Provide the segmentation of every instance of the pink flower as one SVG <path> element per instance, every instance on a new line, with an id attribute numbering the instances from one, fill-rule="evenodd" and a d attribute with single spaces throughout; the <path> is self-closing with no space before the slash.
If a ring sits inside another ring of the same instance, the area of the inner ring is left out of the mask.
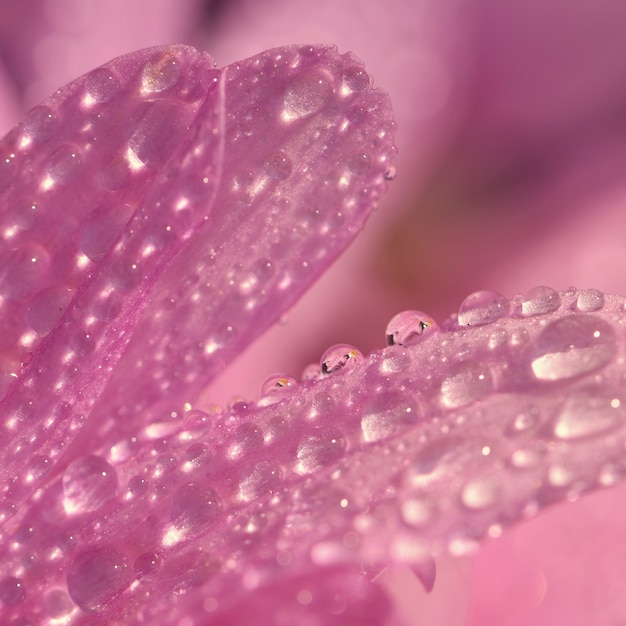
<path id="1" fill-rule="evenodd" d="M 548 16 L 542 5 L 508 5 L 506 10 L 479 3 L 451 5 L 428 13 L 418 3 L 381 13 L 380 9 L 316 4 L 306 16 L 301 5 L 275 3 L 275 8 L 241 3 L 223 14 L 224 25 L 208 45 L 227 63 L 282 41 L 331 39 L 364 55 L 369 71 L 391 92 L 399 124 L 400 174 L 393 194 L 371 224 L 369 241 L 346 260 L 351 283 L 323 284 L 292 313 L 288 329 L 278 328 L 250 359 L 246 376 L 235 370 L 233 384 L 222 380 L 205 397 L 222 400 L 239 391 L 250 397 L 260 378 L 278 367 L 294 373 L 332 342 L 350 340 L 366 351 L 380 343 L 373 334 L 396 310 L 422 305 L 442 319 L 471 289 L 488 286 L 509 294 L 527 291 L 534 283 L 594 285 L 607 290 L 623 291 L 619 269 L 622 223 L 618 116 L 603 115 L 615 99 L 615 76 L 619 71 L 619 9 L 606 4 L 580 5 L 575 15 L 565 8 Z M 619 537 L 616 495 L 609 492 L 554 511 L 508 532 L 498 541 L 485 544 L 476 560 L 473 614 L 477 623 L 503 623 L 502 613 L 513 613 L 520 624 L 531 614 L 533 622 L 608 623 L 621 607 L 605 599 L 615 597 L 603 581 L 617 578 L 607 573 L 619 570 L 619 551 L 605 549 L 594 518 L 597 502 L 606 502 Z M 391 230 L 410 296 L 394 287 L 394 274 L 366 274 L 367 260 L 393 222 L 393 205 L 401 207 L 413 180 L 420 189 L 431 179 L 429 200 L 419 202 L 420 211 L 405 215 L 396 210 L 400 227 Z M 101 52 L 108 38 L 92 42 L 100 57 L 85 61 L 84 67 L 55 79 L 56 59 L 44 49 L 38 58 L 49 62 L 45 75 L 51 82 L 31 104 L 57 85 L 118 52 Z M 573 548 L 579 556 L 586 545 L 594 566 L 599 554 L 607 563 L 604 575 L 593 578 L 568 565 Z M 478 33 L 485 57 L 475 60 L 476 45 L 467 20 L 479 23 L 487 18 L 492 22 Z M 165 5 L 148 13 L 152 19 L 171 22 L 179 8 Z M 564 542 L 558 515 L 570 519 L 571 543 Z M 24 48 L 19 58 L 30 58 L 30 38 L 13 29 Z M 598 33 L 603 46 L 581 46 L 588 32 Z M 446 591 L 444 569 L 439 562 L 439 578 L 429 604 L 440 590 Z M 508 173 L 529 172 L 517 188 L 509 183 Z M 146 45 L 131 28 L 127 50 Z M 61 23 L 49 7 L 42 15 L 50 23 Z M 590 528 L 573 525 L 571 518 L 589 518 Z M 481 88 L 473 102 L 466 86 L 479 84 Z M 493 181 L 503 180 L 501 195 L 492 196 Z M 447 164 L 431 175 L 437 154 Z M 514 561 L 522 568 L 523 579 L 509 572 Z M 320 309 L 333 311 L 325 330 Z M 29 19 L 35 33 L 51 28 Z M 452 574 L 463 564 L 446 560 Z M 509 606 L 499 606 L 493 596 L 506 597 Z M 372 37 L 372 31 L 394 33 L 387 37 Z M 353 305 L 365 293 L 367 305 Z M 60 40 L 71 43 L 71 28 Z M 617 40 L 612 37 L 611 24 L 616 24 Z M 599 515 L 606 529 L 609 515 Z M 514 603 L 511 586 L 520 591 Z M 534 57 L 517 53 L 528 48 Z M 493 593 L 494 585 L 501 585 L 502 593 Z M 450 199 L 451 186 L 460 190 Z M 564 83 L 568 89 L 550 88 Z"/>

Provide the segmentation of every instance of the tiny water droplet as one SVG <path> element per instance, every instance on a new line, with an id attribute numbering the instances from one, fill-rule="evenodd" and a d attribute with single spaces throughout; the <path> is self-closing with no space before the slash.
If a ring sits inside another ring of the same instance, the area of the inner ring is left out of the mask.
<path id="1" fill-rule="evenodd" d="M 64 185 L 70 182 L 76 178 L 80 172 L 82 161 L 81 152 L 74 146 L 67 144 L 59 147 L 49 156 L 48 174 L 56 183 Z"/>
<path id="2" fill-rule="evenodd" d="M 566 399 L 563 406 L 554 423 L 554 434 L 561 439 L 570 440 L 593 437 L 597 435 L 613 429 L 624 423 L 626 419 L 626 406 L 623 399 L 618 394 L 607 394 L 605 390 L 591 389 L 575 392 Z"/>
<path id="3" fill-rule="evenodd" d="M 264 164 L 264 168 L 267 175 L 276 180 L 284 180 L 288 178 L 292 172 L 293 166 L 290 158 L 285 152 L 281 151 L 275 152 L 267 158 Z"/>
<path id="4" fill-rule="evenodd" d="M 414 426 L 420 418 L 420 412 L 404 394 L 389 391 L 376 394 L 366 405 L 362 411 L 361 425 L 364 441 L 369 442 L 378 441 L 394 435 Z"/>
<path id="5" fill-rule="evenodd" d="M 348 95 L 352 93 L 364 91 L 370 87 L 370 77 L 361 67 L 353 66 L 345 69 L 343 73 L 343 83 L 342 90 L 345 95 Z"/>
<path id="6" fill-rule="evenodd" d="M 348 344 L 336 344 L 328 349 L 323 355 L 320 364 L 322 374 L 329 374 L 344 369 L 348 369 L 350 366 L 363 359 L 363 355 L 355 347 Z"/>
<path id="7" fill-rule="evenodd" d="M 153 573 L 158 570 L 161 562 L 161 560 L 158 554 L 151 552 L 149 553 L 141 553 L 135 560 L 133 566 L 134 573 L 136 578 L 139 579 L 143 578 Z"/>
<path id="8" fill-rule="evenodd" d="M 260 390 L 261 397 L 272 396 L 281 396 L 286 392 L 291 391 L 297 385 L 297 381 L 291 376 L 280 374 L 274 374 L 265 379 L 262 384 Z"/>
<path id="9" fill-rule="evenodd" d="M 29 111 L 26 115 L 22 127 L 22 133 L 24 138 L 35 143 L 42 143 L 50 139 L 56 132 L 59 126 L 59 121 L 55 113 L 49 108 L 45 106 L 37 106 Z"/>
<path id="10" fill-rule="evenodd" d="M 73 601 L 79 608 L 88 613 L 97 613 L 103 611 L 108 605 L 125 591 L 131 581 L 131 577 L 126 557 L 118 550 L 109 546 L 95 547 L 79 554 L 70 566 L 67 575 L 67 587 L 69 594 Z"/>
<path id="11" fill-rule="evenodd" d="M 392 166 L 384 172 L 384 179 L 388 181 L 394 180 L 396 178 L 397 172 L 396 168 Z"/>
<path id="12" fill-rule="evenodd" d="M 307 74 L 307 75 L 296 77 L 288 86 L 285 92 L 284 99 L 283 119 L 290 121 L 307 117 L 321 111 L 329 100 L 333 92 L 333 87 L 326 77 L 320 74 Z"/>
<path id="13" fill-rule="evenodd" d="M 499 485 L 497 479 L 491 476 L 473 478 L 466 483 L 462 491 L 461 496 L 462 502 L 467 508 L 475 510 L 480 510 L 488 508 L 496 504 L 499 494 Z"/>
<path id="14" fill-rule="evenodd" d="M 441 397 L 443 405 L 448 408 L 457 408 L 477 401 L 485 397 L 492 389 L 492 377 L 489 368 L 483 364 L 478 362 L 465 361 L 452 366 L 443 380 L 441 386 Z"/>
<path id="15" fill-rule="evenodd" d="M 221 502 L 215 491 L 201 484 L 188 483 L 178 488 L 172 497 L 172 502 L 170 514 L 170 518 L 175 528 L 181 531 L 194 531 L 215 521 L 221 510 Z"/>
<path id="16" fill-rule="evenodd" d="M 507 299 L 499 293 L 488 290 L 482 290 L 470 294 L 461 304 L 458 314 L 458 322 L 459 326 L 480 326 L 490 324 L 507 315 L 510 309 L 510 305 Z"/>
<path id="17" fill-rule="evenodd" d="M 532 448 L 519 448 L 512 453 L 510 459 L 513 466 L 520 469 L 529 469 L 537 466 L 540 460 L 540 455 L 538 451 Z"/>
<path id="18" fill-rule="evenodd" d="M 542 315 L 556 310 L 560 307 L 561 303 L 560 297 L 557 291 L 549 287 L 543 286 L 538 286 L 526 293 L 522 301 L 522 315 L 528 316 Z"/>
<path id="19" fill-rule="evenodd" d="M 553 381 L 574 377 L 591 372 L 608 364 L 615 356 L 617 339 L 615 331 L 609 323 L 596 316 L 584 314 L 578 314 L 556 320 L 544 328 L 536 339 L 531 361 L 531 369 L 538 380 Z"/>
<path id="20" fill-rule="evenodd" d="M 67 514 L 78 514 L 97 510 L 116 497 L 117 493 L 118 481 L 115 469 L 104 458 L 94 455 L 89 455 L 78 459 L 69 465 L 63 475 L 63 488 L 64 496 L 63 505 Z"/>
<path id="21" fill-rule="evenodd" d="M 422 338 L 431 334 L 437 330 L 437 323 L 428 315 L 420 311 L 413 310 L 409 310 L 400 313 L 393 317 L 388 324 L 385 333 L 388 345 L 398 345 L 405 346 L 412 345 L 419 342 Z"/>
<path id="22" fill-rule="evenodd" d="M 603 308 L 605 301 L 603 293 L 596 289 L 587 289 L 579 292 L 576 304 L 578 310 L 582 312 L 591 312 L 599 310 Z"/>

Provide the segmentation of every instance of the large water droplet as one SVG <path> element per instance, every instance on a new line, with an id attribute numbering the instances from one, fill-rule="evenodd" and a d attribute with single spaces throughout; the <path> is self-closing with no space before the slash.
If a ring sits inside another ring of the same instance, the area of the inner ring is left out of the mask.
<path id="1" fill-rule="evenodd" d="M 458 322 L 459 326 L 480 326 L 490 324 L 507 315 L 510 309 L 510 305 L 507 299 L 499 293 L 488 290 L 482 290 L 470 294 L 461 304 L 458 314 Z"/>
<path id="2" fill-rule="evenodd" d="M 272 493 L 277 489 L 280 484 L 282 473 L 279 466 L 268 461 L 260 461 L 245 468 L 242 473 L 239 484 L 239 489 L 241 497 L 244 501 L 249 501 L 261 496 Z"/>
<path id="3" fill-rule="evenodd" d="M 400 313 L 393 317 L 387 326 L 385 333 L 388 345 L 412 345 L 418 342 L 424 337 L 429 335 L 437 329 L 437 325 L 431 317 L 421 311 L 409 310 Z"/>
<path id="4" fill-rule="evenodd" d="M 492 390 L 492 377 L 488 367 L 478 362 L 465 361 L 452 366 L 443 380 L 441 386 L 441 397 L 443 405 L 448 408 L 455 408 L 467 405 L 485 397 Z"/>
<path id="5" fill-rule="evenodd" d="M 363 359 L 363 355 L 355 347 L 348 344 L 336 344 L 328 349 L 323 355 L 320 362 L 320 367 L 323 374 L 329 374 L 346 368 Z"/>
<path id="6" fill-rule="evenodd" d="M 313 433 L 304 437 L 299 444 L 297 452 L 297 462 L 296 471 L 300 474 L 305 474 L 333 463 L 342 457 L 346 446 L 346 442 L 343 436 L 338 430 L 331 428 L 320 428 Z"/>
<path id="7" fill-rule="evenodd" d="M 131 581 L 131 577 L 126 557 L 113 547 L 101 546 L 86 551 L 78 555 L 67 571 L 67 586 L 70 596 L 75 604 L 84 611 L 94 613 L 101 612 L 109 604 L 124 592 Z"/>
<path id="8" fill-rule="evenodd" d="M 9 576 L 0 580 L 0 601 L 7 606 L 15 606 L 21 603 L 24 599 L 26 595 L 26 592 L 23 581 L 19 578 L 13 576 Z"/>
<path id="9" fill-rule="evenodd" d="M 596 289 L 587 289 L 579 292 L 576 304 L 579 311 L 586 312 L 590 312 L 599 310 L 603 308 L 605 302 L 603 293 Z"/>
<path id="10" fill-rule="evenodd" d="M 554 423 L 554 432 L 557 437 L 568 440 L 592 437 L 617 427 L 623 423 L 626 417 L 626 406 L 623 399 L 616 394 L 608 394 L 604 391 L 599 389 L 589 389 L 574 393 L 566 399 L 562 409 Z"/>
<path id="11" fill-rule="evenodd" d="M 27 314 L 27 320 L 31 327 L 40 335 L 44 335 L 50 332 L 55 326 L 63 314 L 73 296 L 73 291 L 66 287 L 52 287 L 36 294 L 30 302 Z"/>
<path id="12" fill-rule="evenodd" d="M 364 440 L 368 442 L 376 441 L 387 438 L 414 426 L 420 415 L 419 410 L 403 394 L 392 392 L 382 392 L 374 396 L 362 410 L 361 426 Z"/>
<path id="13" fill-rule="evenodd" d="M 20 301 L 36 293 L 39 285 L 49 269 L 50 261 L 48 253 L 42 247 L 32 244 L 27 244 L 0 255 L 0 295 L 11 301 Z"/>
<path id="14" fill-rule="evenodd" d="M 85 87 L 88 94 L 95 102 L 108 102 L 116 95 L 119 89 L 119 81 L 110 70 L 103 68 L 99 68 L 92 71 L 86 78 L 85 83 Z"/>
<path id="15" fill-rule="evenodd" d="M 284 180 L 288 178 L 292 172 L 293 166 L 290 158 L 284 151 L 277 151 L 270 155 L 266 160 L 264 164 L 264 168 L 267 175 L 276 180 Z"/>
<path id="16" fill-rule="evenodd" d="M 522 301 L 522 315 L 528 316 L 542 315 L 557 310 L 560 306 L 561 302 L 560 297 L 557 291 L 549 287 L 544 286 L 540 286 L 532 289 L 525 295 Z"/>
<path id="17" fill-rule="evenodd" d="M 26 114 L 22 127 L 22 133 L 24 138 L 35 143 L 42 143 L 50 139 L 56 132 L 59 126 L 59 120 L 53 111 L 49 108 L 45 106 L 39 106 L 32 109 Z"/>
<path id="18" fill-rule="evenodd" d="M 57 183 L 64 185 L 70 182 L 76 178 L 80 172 L 82 163 L 82 159 L 80 151 L 74 146 L 66 144 L 56 149 L 49 158 L 48 171 L 49 176 Z"/>
<path id="19" fill-rule="evenodd" d="M 616 333 L 610 324 L 596 316 L 580 314 L 562 318 L 553 322 L 541 331 L 536 340 L 531 362 L 531 367 L 534 374 L 539 380 L 554 381 L 564 379 L 588 373 L 606 365 L 612 360 L 616 352 Z"/>
<path id="20" fill-rule="evenodd" d="M 173 495 L 170 518 L 175 528 L 181 531 L 195 531 L 213 522 L 218 516 L 221 510 L 221 502 L 215 491 L 200 484 L 188 483 L 180 487 Z"/>
<path id="21" fill-rule="evenodd" d="M 333 90 L 332 86 L 326 77 L 320 74 L 308 74 L 296 78 L 289 84 L 285 92 L 284 99 L 283 119 L 290 121 L 310 116 L 322 110 L 332 95 Z"/>
<path id="22" fill-rule="evenodd" d="M 142 74 L 142 91 L 145 93 L 156 93 L 165 91 L 173 87 L 180 80 L 182 73 L 181 63 L 177 57 L 172 54 L 167 53 L 148 62 L 144 67 Z"/>
<path id="23" fill-rule="evenodd" d="M 78 514 L 96 510 L 116 497 L 118 484 L 116 471 L 108 462 L 101 457 L 94 455 L 89 455 L 76 460 L 70 464 L 63 474 L 64 508 L 67 514 Z"/>

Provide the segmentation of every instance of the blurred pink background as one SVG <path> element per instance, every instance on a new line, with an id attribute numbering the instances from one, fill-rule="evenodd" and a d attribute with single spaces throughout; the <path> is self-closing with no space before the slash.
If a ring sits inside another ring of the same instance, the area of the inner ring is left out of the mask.
<path id="1" fill-rule="evenodd" d="M 419 308 L 442 320 L 473 290 L 487 287 L 511 296 L 543 283 L 559 289 L 572 285 L 625 293 L 626 170 L 626 2 L 617 0 L 507 0 L 316 0 L 206 0 L 25 0 L 0 0 L 0 129 L 8 130 L 26 110 L 65 82 L 118 55 L 147 46 L 173 42 L 191 43 L 212 53 L 219 67 L 275 46 L 293 43 L 333 43 L 362 57 L 376 84 L 390 92 L 397 120 L 398 176 L 356 243 L 279 325 L 248 350 L 206 393 L 206 398 L 222 404 L 235 394 L 254 398 L 262 379 L 277 371 L 297 376 L 331 344 L 348 341 L 364 352 L 383 346 L 385 322 L 402 308 Z M 469 613 L 442 618 L 433 605 L 464 604 L 467 576 L 452 573 L 468 569 L 467 564 L 445 562 L 434 596 L 419 611 L 433 610 L 432 624 L 512 625 L 575 624 L 612 625 L 626 623 L 626 604 L 621 600 L 626 573 L 626 548 L 617 543 L 626 518 L 618 491 L 609 491 L 551 511 L 483 547 L 475 561 Z"/>

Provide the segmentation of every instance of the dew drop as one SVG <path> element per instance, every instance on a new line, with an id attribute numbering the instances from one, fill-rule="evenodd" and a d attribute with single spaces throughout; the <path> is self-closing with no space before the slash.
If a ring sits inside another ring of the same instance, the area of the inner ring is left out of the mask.
<path id="1" fill-rule="evenodd" d="M 544 328 L 536 339 L 530 367 L 538 380 L 555 381 L 569 378 L 588 373 L 606 365 L 612 360 L 616 352 L 616 332 L 606 321 L 592 315 L 578 314 L 556 320 Z"/>
<path id="2" fill-rule="evenodd" d="M 494 477 L 489 476 L 485 477 L 480 477 L 472 479 L 466 483 L 461 493 L 461 498 L 464 505 L 468 508 L 474 510 L 480 510 L 488 508 L 496 504 L 499 494 L 499 486 L 497 481 Z"/>
<path id="3" fill-rule="evenodd" d="M 578 295 L 576 305 L 578 310 L 582 312 L 591 312 L 599 310 L 603 308 L 605 300 L 602 292 L 596 289 L 589 289 L 585 290 L 581 290 Z"/>
<path id="4" fill-rule="evenodd" d="M 0 601 L 7 606 L 15 606 L 20 604 L 24 599 L 26 595 L 26 592 L 23 581 L 19 578 L 13 576 L 9 576 L 0 580 Z"/>
<path id="5" fill-rule="evenodd" d="M 420 413 L 414 405 L 402 394 L 394 392 L 382 392 L 374 396 L 362 410 L 361 426 L 364 440 L 368 442 L 378 441 L 390 437 L 415 425 L 419 419 Z"/>
<path id="6" fill-rule="evenodd" d="M 45 106 L 39 106 L 32 109 L 26 114 L 22 127 L 22 133 L 24 138 L 35 143 L 42 143 L 50 139 L 57 131 L 59 124 L 58 119 L 52 110 Z"/>
<path id="7" fill-rule="evenodd" d="M 344 369 L 348 369 L 354 364 L 363 359 L 363 355 L 354 347 L 348 344 L 336 344 L 328 349 L 323 355 L 320 362 L 320 366 L 322 374 L 329 374 Z"/>
<path id="8" fill-rule="evenodd" d="M 346 446 L 346 442 L 343 436 L 338 430 L 330 428 L 319 428 L 315 432 L 304 437 L 299 444 L 297 451 L 297 462 L 296 471 L 300 474 L 304 474 L 312 472 L 317 469 L 332 464 L 338 460 L 343 456 Z"/>
<path id="9" fill-rule="evenodd" d="M 145 93 L 159 93 L 172 88 L 180 80 L 182 73 L 182 69 L 180 61 L 173 55 L 168 53 L 150 61 L 145 65 L 142 73 L 142 91 Z"/>
<path id="10" fill-rule="evenodd" d="M 388 345 L 400 345 L 405 346 L 412 345 L 422 340 L 422 338 L 431 334 L 437 329 L 437 325 L 431 317 L 421 311 L 409 310 L 400 313 L 393 317 L 387 326 L 385 333 Z"/>
<path id="11" fill-rule="evenodd" d="M 396 168 L 392 166 L 384 172 L 384 179 L 387 181 L 391 181 L 395 179 L 397 174 L 397 172 Z"/>
<path id="12" fill-rule="evenodd" d="M 132 215 L 133 207 L 126 204 L 118 203 L 113 206 L 106 205 L 98 207 L 87 216 L 80 225 L 78 238 L 80 247 L 87 257 L 95 262 L 100 261 L 112 247 L 120 235 L 126 223 Z"/>
<path id="13" fill-rule="evenodd" d="M 239 484 L 239 490 L 241 498 L 246 501 L 250 501 L 258 497 L 273 493 L 280 485 L 282 474 L 280 467 L 272 462 L 266 461 L 260 461 L 245 468 L 242 472 Z"/>
<path id="14" fill-rule="evenodd" d="M 38 289 L 40 283 L 47 273 L 50 261 L 48 253 L 42 248 L 34 244 L 27 244 L 0 255 L 0 295 L 11 301 L 20 301 L 33 295 Z"/>
<path id="15" fill-rule="evenodd" d="M 284 151 L 277 151 L 268 157 L 264 164 L 264 168 L 267 175 L 276 180 L 284 180 L 288 178 L 292 172 L 293 166 L 290 158 Z"/>
<path id="16" fill-rule="evenodd" d="M 89 73 L 85 81 L 85 87 L 88 94 L 94 101 L 102 103 L 110 101 L 119 91 L 119 81 L 110 70 L 103 68 L 98 68 Z"/>
<path id="17" fill-rule="evenodd" d="M 44 335 L 50 332 L 56 325 L 73 297 L 73 291 L 66 287 L 52 287 L 36 294 L 30 302 L 27 314 L 27 319 L 30 326 L 40 335 Z"/>
<path id="18" fill-rule="evenodd" d="M 92 613 L 97 613 L 102 611 L 113 601 L 123 593 L 131 582 L 131 576 L 126 557 L 120 552 L 111 546 L 100 546 L 88 550 L 78 555 L 69 568 L 67 575 L 67 588 L 70 596 L 75 604 L 84 611 Z"/>
<path id="19" fill-rule="evenodd" d="M 260 391 L 261 397 L 272 396 L 282 396 L 287 392 L 293 390 L 297 383 L 297 381 L 291 376 L 279 374 L 274 374 L 265 379 L 261 385 Z"/>
<path id="20" fill-rule="evenodd" d="M 82 159 L 80 151 L 74 146 L 66 144 L 56 149 L 50 156 L 47 170 L 50 177 L 58 184 L 64 185 L 70 182 L 76 178 L 81 170 Z"/>
<path id="21" fill-rule="evenodd" d="M 510 305 L 507 299 L 499 293 L 488 290 L 482 290 L 470 294 L 461 304 L 458 314 L 458 322 L 459 326 L 480 326 L 490 324 L 507 315 L 510 309 Z"/>
<path id="22" fill-rule="evenodd" d="M 89 455 L 76 460 L 68 466 L 63 475 L 63 488 L 64 496 L 63 505 L 67 514 L 78 514 L 97 510 L 116 497 L 118 485 L 116 470 L 102 457 L 94 455 Z"/>
<path id="23" fill-rule="evenodd" d="M 43 600 L 44 610 L 46 615 L 54 619 L 62 618 L 73 610 L 74 605 L 71 599 L 65 590 L 61 589 L 53 589 L 45 595 Z"/>
<path id="24" fill-rule="evenodd" d="M 247 422 L 240 425 L 237 429 L 228 448 L 228 456 L 232 459 L 236 459 L 261 447 L 264 442 L 264 437 L 262 431 L 255 423 Z"/>
<path id="25" fill-rule="evenodd" d="M 574 440 L 592 437 L 615 428 L 623 423 L 626 417 L 626 406 L 623 400 L 616 394 L 611 395 L 599 389 L 590 389 L 582 391 L 575 392 L 566 399 L 562 408 L 554 423 L 554 432 L 557 437 L 566 440 Z"/>
<path id="26" fill-rule="evenodd" d="M 285 91 L 284 100 L 283 119 L 290 121 L 307 117 L 321 111 L 329 100 L 332 94 L 333 90 L 332 86 L 326 77 L 320 74 L 309 74 L 295 78 L 289 85 Z"/>
<path id="27" fill-rule="evenodd" d="M 135 475 L 129 479 L 127 487 L 130 494 L 134 496 L 138 496 L 143 495 L 147 491 L 148 485 L 147 481 L 143 476 L 139 475 Z"/>
<path id="28" fill-rule="evenodd" d="M 170 514 L 170 518 L 175 528 L 181 531 L 195 531 L 215 521 L 221 510 L 221 501 L 214 490 L 195 483 L 187 483 L 178 488 L 172 497 L 172 502 Z"/>
<path id="29" fill-rule="evenodd" d="M 356 92 L 361 92 L 367 90 L 370 86 L 370 77 L 360 66 L 347 67 L 343 74 L 342 89 L 345 95 Z"/>
<path id="30" fill-rule="evenodd" d="M 549 287 L 543 286 L 539 286 L 530 290 L 524 297 L 522 301 L 522 314 L 525 316 L 543 315 L 556 310 L 560 307 L 561 303 L 560 297 L 557 291 Z"/>
<path id="31" fill-rule="evenodd" d="M 452 366 L 443 380 L 441 386 L 441 397 L 443 405 L 448 408 L 455 408 L 467 405 L 483 398 L 492 391 L 492 378 L 489 369 L 483 363 L 465 361 Z"/>
<path id="32" fill-rule="evenodd" d="M 159 569 L 161 558 L 155 553 L 141 553 L 135 560 L 133 566 L 134 573 L 136 578 L 139 579 L 143 578 L 153 573 Z"/>

